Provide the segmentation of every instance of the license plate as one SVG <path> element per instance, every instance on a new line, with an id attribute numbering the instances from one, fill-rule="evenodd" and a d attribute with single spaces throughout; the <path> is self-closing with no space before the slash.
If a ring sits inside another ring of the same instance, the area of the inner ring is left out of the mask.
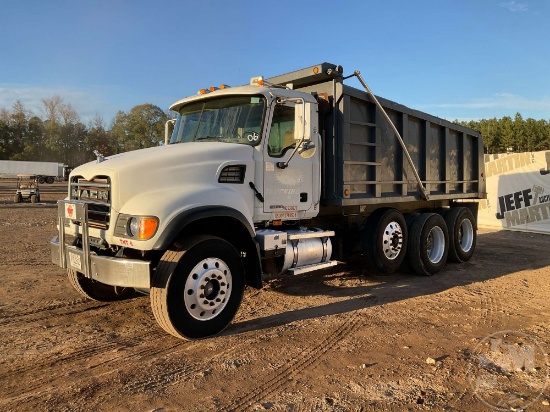
<path id="1" fill-rule="evenodd" d="M 69 256 L 70 264 L 73 268 L 78 268 L 76 269 L 80 270 L 82 269 L 81 264 L 81 260 L 80 255 L 79 255 L 75 253 L 69 252 Z"/>

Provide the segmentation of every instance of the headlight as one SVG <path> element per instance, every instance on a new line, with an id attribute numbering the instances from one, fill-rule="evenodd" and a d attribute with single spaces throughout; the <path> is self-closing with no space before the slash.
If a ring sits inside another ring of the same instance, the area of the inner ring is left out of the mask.
<path id="1" fill-rule="evenodd" d="M 129 219 L 128 224 L 128 234 L 133 237 L 137 235 L 140 228 L 140 219 L 136 217 L 133 217 Z"/>
<path id="2" fill-rule="evenodd" d="M 117 226 L 115 230 L 115 235 L 120 237 L 131 238 L 139 240 L 148 240 L 154 236 L 158 228 L 159 221 L 157 217 L 147 216 L 139 216 L 123 215 L 121 214 L 118 219 Z"/>

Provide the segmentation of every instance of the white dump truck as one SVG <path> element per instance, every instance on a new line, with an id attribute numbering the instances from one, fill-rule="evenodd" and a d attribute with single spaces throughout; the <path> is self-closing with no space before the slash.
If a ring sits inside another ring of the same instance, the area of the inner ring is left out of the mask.
<path id="1" fill-rule="evenodd" d="M 373 270 L 391 274 L 407 260 L 409 269 L 421 275 L 436 275 L 449 260 L 460 262 L 470 259 L 475 249 L 477 204 L 471 200 L 485 197 L 482 137 L 478 132 L 374 96 L 357 71 L 345 78 L 341 66 L 324 63 L 272 78 L 253 77 L 248 85 L 211 87 L 173 104 L 170 109 L 178 113 L 170 136 L 168 125 L 165 145 L 107 157 L 72 170 L 67 198 L 59 202 L 59 234 L 51 240 L 52 262 L 68 270 L 68 276 L 75 289 L 88 298 L 104 301 L 124 298 L 131 289 L 149 293 L 155 318 L 163 329 L 178 338 L 195 339 L 217 334 L 229 325 L 239 307 L 245 286 L 261 288 L 263 274 L 295 275 L 328 268 L 354 254 L 361 254 Z M 355 75 L 365 88 L 365 92 L 345 85 L 344 80 Z"/>

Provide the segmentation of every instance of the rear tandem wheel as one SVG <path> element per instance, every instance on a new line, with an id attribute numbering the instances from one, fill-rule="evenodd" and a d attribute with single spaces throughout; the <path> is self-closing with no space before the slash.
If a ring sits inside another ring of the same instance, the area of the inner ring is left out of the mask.
<path id="1" fill-rule="evenodd" d="M 402 263 L 406 255 L 408 236 L 407 224 L 402 214 L 397 209 L 391 208 L 381 208 L 372 213 L 367 220 L 364 236 L 365 252 L 368 264 L 373 266 L 380 271 L 384 273 L 389 274 L 398 269 Z"/>
<path id="2" fill-rule="evenodd" d="M 447 226 L 442 216 L 435 213 L 422 213 L 414 218 L 410 228 L 408 253 L 409 261 L 416 274 L 429 276 L 436 274 L 445 266 L 449 250 L 449 238 Z"/>

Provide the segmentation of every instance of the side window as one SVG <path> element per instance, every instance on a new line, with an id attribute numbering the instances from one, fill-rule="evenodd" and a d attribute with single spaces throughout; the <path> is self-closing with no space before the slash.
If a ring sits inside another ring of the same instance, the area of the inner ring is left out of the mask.
<path id="1" fill-rule="evenodd" d="M 283 155 L 286 149 L 295 145 L 294 134 L 295 112 L 294 105 L 290 106 L 286 106 L 282 104 L 277 104 L 275 107 L 269 135 L 268 145 L 269 149 L 269 155 L 276 157 Z"/>

